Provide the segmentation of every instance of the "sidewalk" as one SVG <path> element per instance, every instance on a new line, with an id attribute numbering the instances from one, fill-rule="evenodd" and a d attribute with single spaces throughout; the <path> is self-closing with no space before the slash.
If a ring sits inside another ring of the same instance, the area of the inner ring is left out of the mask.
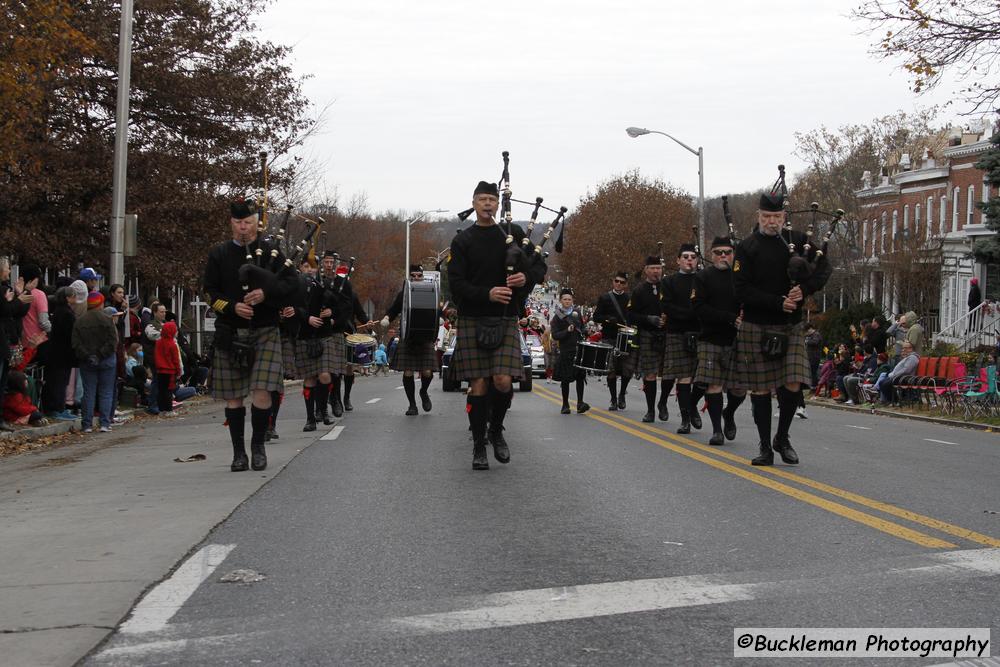
<path id="1" fill-rule="evenodd" d="M 74 665 L 116 626 L 143 591 L 164 577 L 183 555 L 200 542 L 209 531 L 276 474 L 315 439 L 279 424 L 282 439 L 268 444 L 269 468 L 264 472 L 229 473 L 231 450 L 220 401 L 190 405 L 185 414 L 176 418 L 134 421 L 115 427 L 112 433 L 69 437 L 62 444 L 0 459 L 0 586 L 0 654 L 4 665 Z M 175 464 L 174 460 L 198 453 L 207 455 L 207 461 Z M 295 400 L 290 387 L 286 400 Z"/>
<path id="2" fill-rule="evenodd" d="M 863 412 L 870 414 L 881 415 L 927 422 L 956 427 L 992 432 L 998 428 L 994 425 L 967 421 L 959 418 L 951 418 L 905 412 L 899 410 L 877 407 L 873 408 L 867 405 L 848 405 L 840 403 L 833 399 L 808 397 L 805 398 L 807 405 L 813 405 L 837 410 Z"/>

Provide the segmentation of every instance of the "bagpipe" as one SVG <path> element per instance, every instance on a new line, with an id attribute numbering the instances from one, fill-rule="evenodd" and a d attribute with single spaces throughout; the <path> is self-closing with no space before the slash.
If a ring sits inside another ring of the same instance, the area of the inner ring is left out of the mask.
<path id="1" fill-rule="evenodd" d="M 272 290 L 281 274 L 288 270 L 294 271 L 299 257 L 311 246 L 313 237 L 325 221 L 320 217 L 313 219 L 301 214 L 295 216 L 306 221 L 306 233 L 286 258 L 282 256 L 281 245 L 286 238 L 288 226 L 293 210 L 292 205 L 286 205 L 277 233 L 269 234 L 268 214 L 270 209 L 268 197 L 268 184 L 269 172 L 266 152 L 261 152 L 260 188 L 256 201 L 258 216 L 257 238 L 253 242 L 247 237 L 240 240 L 247 252 L 244 263 L 239 270 L 239 279 L 245 293 L 255 289 L 263 289 L 265 293 Z"/>
<path id="2" fill-rule="evenodd" d="M 728 234 L 730 241 L 735 249 L 740 240 L 737 236 L 733 221 L 733 218 L 729 207 L 728 196 L 726 195 L 721 196 L 723 211 L 723 216 L 728 228 Z"/>
<path id="3" fill-rule="evenodd" d="M 568 208 L 562 205 L 558 210 L 543 205 L 543 197 L 536 197 L 534 202 L 515 199 L 512 195 L 509 168 L 509 151 L 502 151 L 503 166 L 500 179 L 501 197 L 500 224 L 502 230 L 506 224 L 506 249 L 505 264 L 509 276 L 523 271 L 543 261 L 545 257 L 544 247 L 566 215 Z M 515 245 L 512 230 L 513 219 L 512 212 L 512 203 L 529 205 L 533 207 L 521 246 Z M 531 238 L 541 209 L 557 214 L 549 224 L 539 242 L 533 243 Z M 464 222 L 476 209 L 470 208 L 459 213 L 458 218 Z M 557 242 L 557 252 L 560 247 Z"/>
<path id="4" fill-rule="evenodd" d="M 845 214 L 844 210 L 839 208 L 832 212 L 821 210 L 819 202 L 812 202 L 808 209 L 790 210 L 784 165 L 778 165 L 779 174 L 769 191 L 772 197 L 781 195 L 785 219 L 783 228 L 778 235 L 787 247 L 791 256 L 789 262 L 787 271 L 793 286 L 804 282 L 810 278 L 818 269 L 829 248 L 829 244 L 840 222 Z M 800 247 L 796 244 L 792 234 L 792 216 L 809 213 L 810 217 L 805 233 L 805 241 Z M 816 248 L 812 243 L 812 236 L 818 229 L 820 215 L 829 218 L 828 229 L 822 240 L 822 247 Z"/>

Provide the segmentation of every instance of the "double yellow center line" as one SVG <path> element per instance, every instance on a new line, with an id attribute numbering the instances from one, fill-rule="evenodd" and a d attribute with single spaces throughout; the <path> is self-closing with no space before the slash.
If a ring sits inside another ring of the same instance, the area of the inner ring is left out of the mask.
<path id="1" fill-rule="evenodd" d="M 748 460 L 730 451 L 706 445 L 621 415 L 592 408 L 585 416 L 608 426 L 714 468 L 891 535 L 930 548 L 957 548 L 956 544 L 817 495 L 775 479 L 779 478 L 946 534 L 990 547 L 1000 547 L 999 539 L 876 500 L 775 467 L 751 467 Z M 554 404 L 561 405 L 561 397 L 551 391 L 535 385 L 534 394 Z"/>

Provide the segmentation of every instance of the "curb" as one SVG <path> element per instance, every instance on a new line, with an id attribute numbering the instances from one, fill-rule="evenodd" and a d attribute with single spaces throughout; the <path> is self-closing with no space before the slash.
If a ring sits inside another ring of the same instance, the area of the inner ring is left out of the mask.
<path id="1" fill-rule="evenodd" d="M 874 409 L 855 406 L 848 406 L 834 402 L 830 403 L 810 398 L 806 398 L 806 404 L 844 411 L 879 415 L 918 421 L 987 432 L 992 432 L 1000 430 L 997 426 L 930 416 L 917 415 L 876 408 Z"/>
<path id="2" fill-rule="evenodd" d="M 6 432 L 0 433 L 0 442 L 8 442 L 17 443 L 35 440 L 39 438 L 57 435 L 79 430 L 79 420 L 71 422 L 67 421 L 62 421 L 39 427 L 30 427 L 19 429 L 13 432 L 7 433 Z"/>

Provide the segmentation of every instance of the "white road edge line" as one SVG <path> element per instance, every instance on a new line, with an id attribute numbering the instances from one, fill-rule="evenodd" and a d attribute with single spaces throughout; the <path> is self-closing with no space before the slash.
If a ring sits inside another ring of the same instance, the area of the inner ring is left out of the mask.
<path id="1" fill-rule="evenodd" d="M 378 402 L 382 399 L 379 397 L 377 397 L 366 401 L 366 404 L 373 404 Z"/>
<path id="2" fill-rule="evenodd" d="M 924 438 L 924 440 L 929 442 L 941 444 L 952 445 L 957 445 L 958 443 L 940 440 L 934 439 Z"/>
<path id="3" fill-rule="evenodd" d="M 173 616 L 226 558 L 237 545 L 221 545 L 215 544 L 205 546 L 186 560 L 172 575 L 148 592 L 136 606 L 127 620 L 121 625 L 119 632 L 126 634 L 134 634 L 161 631 Z"/>
<path id="4" fill-rule="evenodd" d="M 473 607 L 446 612 L 411 616 L 392 619 L 393 625 L 422 632 L 449 632 L 487 629 L 633 613 L 772 597 L 793 581 L 734 583 L 725 575 L 695 575 L 505 592 L 481 597 Z M 895 576 L 995 576 L 1000 573 L 1000 549 L 973 549 L 927 555 L 926 564 L 889 570 Z"/>
<path id="5" fill-rule="evenodd" d="M 846 427 L 857 429 L 866 430 L 872 430 L 872 428 L 871 427 L 867 427 L 854 425 L 847 424 Z"/>
<path id="6" fill-rule="evenodd" d="M 335 440 L 339 437 L 345 428 L 345 425 L 339 425 L 334 427 L 326 434 L 321 437 L 321 440 L 326 440 L 330 441 Z"/>

